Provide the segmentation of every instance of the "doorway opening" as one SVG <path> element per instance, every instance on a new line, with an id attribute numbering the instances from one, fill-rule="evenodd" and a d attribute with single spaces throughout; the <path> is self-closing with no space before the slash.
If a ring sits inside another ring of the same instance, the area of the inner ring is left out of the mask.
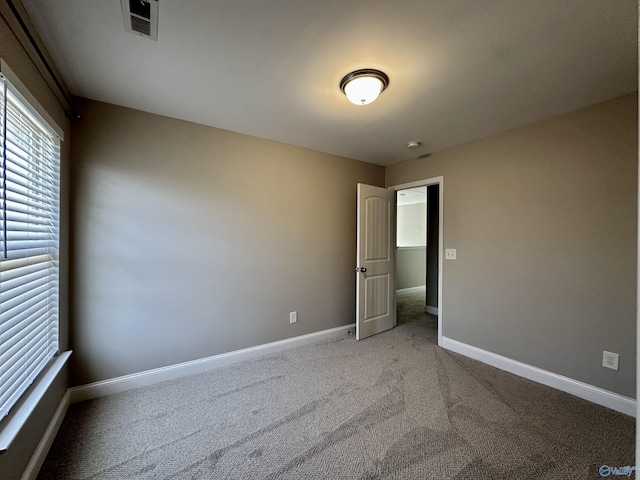
<path id="1" fill-rule="evenodd" d="M 396 192 L 396 218 L 395 275 L 397 324 L 414 321 L 423 322 L 432 334 L 428 337 L 440 345 L 442 337 L 442 202 L 443 177 L 435 178 L 392 187 Z"/>

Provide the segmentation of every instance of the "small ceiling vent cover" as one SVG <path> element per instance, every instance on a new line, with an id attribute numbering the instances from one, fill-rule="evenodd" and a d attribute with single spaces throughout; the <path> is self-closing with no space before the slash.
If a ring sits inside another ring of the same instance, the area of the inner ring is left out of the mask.
<path id="1" fill-rule="evenodd" d="M 143 36 L 152 40 L 157 41 L 158 27 L 158 0 L 121 0 L 125 30 L 129 32 Z"/>

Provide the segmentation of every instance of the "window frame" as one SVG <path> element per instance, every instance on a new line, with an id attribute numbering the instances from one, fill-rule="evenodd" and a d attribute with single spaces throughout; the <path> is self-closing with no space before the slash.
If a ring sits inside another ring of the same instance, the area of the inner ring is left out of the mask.
<path id="1" fill-rule="evenodd" d="M 4 59 L 0 58 L 0 72 L 10 85 L 12 95 L 19 99 L 22 104 L 28 108 L 29 113 L 39 124 L 47 127 L 47 134 L 57 138 L 56 155 L 57 168 L 56 189 L 56 246 L 55 261 L 56 265 L 55 316 L 57 339 L 54 352 L 41 366 L 37 375 L 30 379 L 29 385 L 10 409 L 7 416 L 0 419 L 0 454 L 7 450 L 27 422 L 42 399 L 50 390 L 71 355 L 71 351 L 61 352 L 61 340 L 59 336 L 61 322 L 60 309 L 60 287 L 61 271 L 64 267 L 60 262 L 59 254 L 61 250 L 60 237 L 61 218 L 60 211 L 60 197 L 62 186 L 59 169 L 62 161 L 61 148 L 64 137 L 63 131 L 5 63 Z M 66 400 L 68 405 L 68 395 L 63 397 L 61 405 Z M 4 255 L 0 255 L 0 261 L 5 262 Z"/>

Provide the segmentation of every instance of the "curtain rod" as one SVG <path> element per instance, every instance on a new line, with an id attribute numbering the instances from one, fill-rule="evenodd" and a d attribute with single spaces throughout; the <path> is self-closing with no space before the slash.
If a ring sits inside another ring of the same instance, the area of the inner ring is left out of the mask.
<path id="1" fill-rule="evenodd" d="M 65 115 L 71 119 L 80 119 L 80 115 L 75 109 L 63 86 L 60 82 L 57 76 L 48 62 L 16 7 L 12 0 L 6 0 L 6 1 L 15 17 L 19 23 L 22 29 L 49 74 L 55 83 L 67 104 L 69 108 L 65 110 Z"/>

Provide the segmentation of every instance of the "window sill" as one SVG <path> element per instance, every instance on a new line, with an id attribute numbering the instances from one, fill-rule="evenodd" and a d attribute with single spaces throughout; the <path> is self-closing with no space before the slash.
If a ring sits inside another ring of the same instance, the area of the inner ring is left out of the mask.
<path id="1" fill-rule="evenodd" d="M 35 381 L 33 387 L 17 405 L 14 411 L 10 412 L 8 416 L 0 423 L 0 454 L 6 452 L 21 430 L 26 423 L 36 407 L 60 372 L 70 356 L 72 351 L 61 352 L 52 362 L 41 377 Z"/>

